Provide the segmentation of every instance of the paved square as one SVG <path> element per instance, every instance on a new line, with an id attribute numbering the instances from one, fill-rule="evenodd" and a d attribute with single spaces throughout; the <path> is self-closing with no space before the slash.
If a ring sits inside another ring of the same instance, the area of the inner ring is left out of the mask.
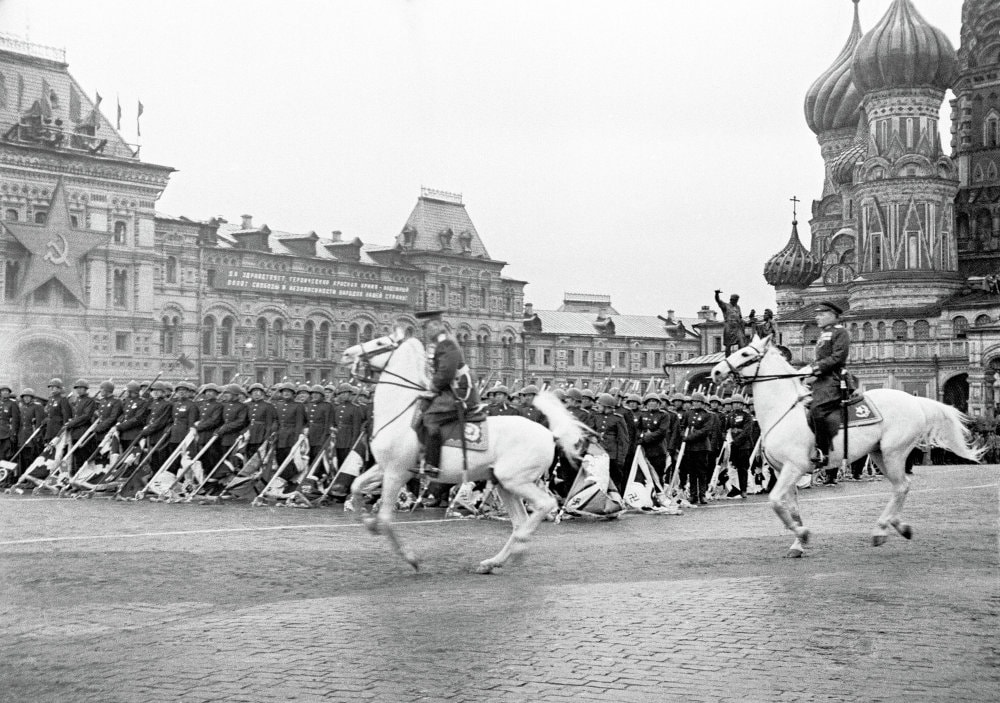
<path id="1" fill-rule="evenodd" d="M 399 534 L 418 548 L 425 568 L 417 575 L 340 510 L 253 509 L 247 506 L 199 506 L 4 497 L 0 502 L 0 614 L 0 701 L 33 702 L 214 701 L 670 701 L 995 701 L 1000 687 L 1000 563 L 997 531 L 999 466 L 918 467 L 904 514 L 916 532 L 912 543 L 894 535 L 883 548 L 869 547 L 869 533 L 889 494 L 885 481 L 803 491 L 802 514 L 814 537 L 804 560 L 782 559 L 791 540 L 762 497 L 688 511 L 683 517 L 630 515 L 611 523 L 544 523 L 527 560 L 497 576 L 474 576 L 468 569 L 497 550 L 510 529 L 506 522 L 442 520 L 442 510 L 407 515 Z"/>

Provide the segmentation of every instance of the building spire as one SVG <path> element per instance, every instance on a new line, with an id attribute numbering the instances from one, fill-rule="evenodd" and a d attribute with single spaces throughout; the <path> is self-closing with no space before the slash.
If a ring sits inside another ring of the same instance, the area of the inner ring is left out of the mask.
<path id="1" fill-rule="evenodd" d="M 793 196 L 790 200 L 793 204 L 793 225 L 797 225 L 797 205 L 800 201 L 797 196 Z"/>

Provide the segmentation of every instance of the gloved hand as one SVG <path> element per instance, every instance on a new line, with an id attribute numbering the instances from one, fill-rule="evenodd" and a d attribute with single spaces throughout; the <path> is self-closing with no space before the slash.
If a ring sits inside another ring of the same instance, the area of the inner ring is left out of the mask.
<path id="1" fill-rule="evenodd" d="M 817 371 L 810 365 L 806 365 L 798 370 L 798 373 L 807 376 L 812 376 L 816 375 Z"/>

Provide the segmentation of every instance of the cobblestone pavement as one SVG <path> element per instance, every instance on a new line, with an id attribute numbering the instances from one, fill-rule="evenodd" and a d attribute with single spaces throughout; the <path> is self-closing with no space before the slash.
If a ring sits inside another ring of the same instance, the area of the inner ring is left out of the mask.
<path id="1" fill-rule="evenodd" d="M 968 701 L 996 700 L 1000 685 L 1000 562 L 997 533 L 999 466 L 975 467 L 918 467 L 904 514 L 916 532 L 911 543 L 894 534 L 883 548 L 870 547 L 869 533 L 888 498 L 888 483 L 856 483 L 802 492 L 802 515 L 814 534 L 805 559 L 782 559 L 791 541 L 762 496 L 688 511 L 684 516 L 627 515 L 615 522 L 544 524 L 526 561 L 494 576 L 473 575 L 469 567 L 498 550 L 510 527 L 499 521 L 445 521 L 440 509 L 407 515 L 398 533 L 418 548 L 425 566 L 418 575 L 340 510 L 257 509 L 246 506 L 194 506 L 4 497 L 0 501 L 0 702 L 277 701 Z"/>

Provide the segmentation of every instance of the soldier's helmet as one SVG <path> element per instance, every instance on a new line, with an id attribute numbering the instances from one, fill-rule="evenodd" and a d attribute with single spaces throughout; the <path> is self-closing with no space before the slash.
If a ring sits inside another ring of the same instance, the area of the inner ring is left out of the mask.
<path id="1" fill-rule="evenodd" d="M 235 383 L 232 383 L 225 386 L 222 391 L 231 395 L 235 398 L 239 397 L 243 393 L 243 389 L 240 385 Z"/>
<path id="2" fill-rule="evenodd" d="M 693 397 L 692 395 L 685 395 L 681 398 L 683 402 L 691 402 Z"/>
<path id="3" fill-rule="evenodd" d="M 205 384 L 202 388 L 202 392 L 207 392 L 212 391 L 216 393 L 219 393 L 221 389 L 217 384 L 210 382 Z"/>
<path id="4" fill-rule="evenodd" d="M 78 379 L 74 382 L 73 387 L 74 389 L 81 388 L 89 389 L 89 382 L 84 379 Z"/>
<path id="5" fill-rule="evenodd" d="M 0 382 L 0 390 L 6 389 L 7 390 L 12 393 L 13 391 L 12 386 L 4 382 Z"/>
<path id="6" fill-rule="evenodd" d="M 115 387 L 114 383 L 110 381 L 102 381 L 99 387 L 101 389 L 99 390 L 111 393 L 114 391 Z"/>
<path id="7" fill-rule="evenodd" d="M 47 385 L 48 388 L 53 388 L 63 389 L 63 383 L 61 379 L 57 378 L 52 378 Z"/>
<path id="8" fill-rule="evenodd" d="M 250 385 L 248 391 L 251 392 L 255 390 L 259 390 L 262 392 L 266 392 L 266 387 L 261 383 L 257 382 Z"/>
<path id="9" fill-rule="evenodd" d="M 741 404 L 746 402 L 744 397 L 740 394 L 735 394 L 731 396 L 730 401 L 733 403 L 741 403 Z"/>
<path id="10" fill-rule="evenodd" d="M 727 397 L 721 401 L 723 406 L 730 405 L 733 403 L 732 397 Z"/>
<path id="11" fill-rule="evenodd" d="M 181 381 L 176 384 L 175 389 L 178 390 L 187 390 L 192 392 L 196 392 L 197 388 L 191 383 L 186 381 Z"/>
<path id="12" fill-rule="evenodd" d="M 317 393 L 322 395 L 326 393 L 322 385 L 316 384 L 309 388 L 309 393 Z"/>
<path id="13" fill-rule="evenodd" d="M 588 398 L 592 400 L 596 400 L 596 395 L 594 391 L 590 388 L 586 388 L 581 391 L 581 398 Z"/>
<path id="14" fill-rule="evenodd" d="M 510 394 L 509 390 L 506 386 L 502 385 L 498 385 L 491 389 L 490 388 L 489 395 L 496 394 L 503 394 L 507 396 Z"/>
<path id="15" fill-rule="evenodd" d="M 609 393 L 601 393 L 597 399 L 597 403 L 603 406 L 610 407 L 616 407 L 617 401 L 615 397 Z"/>
<path id="16" fill-rule="evenodd" d="M 276 390 L 280 392 L 283 391 L 290 391 L 295 392 L 295 387 L 293 383 L 285 381 L 280 383 L 276 385 Z"/>
<path id="17" fill-rule="evenodd" d="M 343 382 L 338 385 L 336 391 L 337 394 L 344 393 L 354 393 L 354 388 L 350 383 Z"/>
<path id="18" fill-rule="evenodd" d="M 372 395 L 372 391 L 369 387 L 365 387 L 361 389 L 360 394 L 364 397 L 369 397 Z"/>
<path id="19" fill-rule="evenodd" d="M 710 403 L 713 402 L 717 402 L 721 403 L 721 399 L 718 395 L 712 394 L 707 397 L 707 401 Z"/>
<path id="20" fill-rule="evenodd" d="M 582 394 L 580 390 L 574 387 L 572 387 L 566 390 L 566 397 L 575 400 L 579 400 L 582 398 Z"/>
<path id="21" fill-rule="evenodd" d="M 615 386 L 614 386 L 609 389 L 608 394 L 617 397 L 621 395 L 621 391 L 619 387 Z"/>
<path id="22" fill-rule="evenodd" d="M 566 391 L 561 388 L 556 388 L 553 392 L 556 397 L 560 400 L 563 400 L 566 396 Z"/>
<path id="23" fill-rule="evenodd" d="M 27 395 L 33 398 L 36 397 L 34 389 L 29 387 L 23 389 L 18 396 L 22 397 Z"/>
<path id="24" fill-rule="evenodd" d="M 162 391 L 164 392 L 168 390 L 169 386 L 165 382 L 161 381 L 157 381 L 150 386 L 150 391 Z"/>
<path id="25" fill-rule="evenodd" d="M 699 401 L 703 403 L 707 400 L 704 394 L 699 392 L 695 392 L 690 396 L 690 400 L 693 402 Z"/>
<path id="26" fill-rule="evenodd" d="M 633 394 L 628 394 L 625 398 L 625 402 L 630 402 L 641 403 L 642 401 L 641 397 L 637 394 L 631 393 Z"/>
<path id="27" fill-rule="evenodd" d="M 651 393 L 646 393 L 642 400 L 643 403 L 653 400 L 660 401 L 661 399 L 658 394 L 654 392 L 649 392 Z"/>
<path id="28" fill-rule="evenodd" d="M 682 393 L 676 392 L 670 397 L 671 402 L 672 401 L 685 401 L 685 397 Z"/>
<path id="29" fill-rule="evenodd" d="M 135 392 L 140 390 L 141 386 L 139 383 L 133 380 L 126 384 L 126 390 L 130 392 Z"/>
<path id="30" fill-rule="evenodd" d="M 523 388 L 520 393 L 522 395 L 537 395 L 539 391 L 538 387 L 534 383 Z"/>

